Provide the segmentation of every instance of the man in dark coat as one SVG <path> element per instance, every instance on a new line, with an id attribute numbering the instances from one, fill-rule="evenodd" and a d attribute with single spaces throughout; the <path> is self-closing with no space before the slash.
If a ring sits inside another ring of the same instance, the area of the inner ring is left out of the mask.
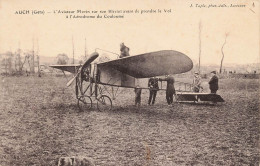
<path id="1" fill-rule="evenodd" d="M 140 107 L 141 103 L 141 96 L 142 90 L 139 85 L 137 85 L 134 90 L 135 94 L 135 106 L 136 106 Z"/>
<path id="2" fill-rule="evenodd" d="M 211 71 L 212 77 L 209 82 L 209 87 L 211 91 L 211 93 L 216 94 L 216 93 L 218 89 L 218 77 L 216 75 L 216 71 L 212 71 L 212 73 Z"/>
<path id="3" fill-rule="evenodd" d="M 129 51 L 130 49 L 123 44 L 125 43 L 121 43 L 120 46 L 120 54 L 119 58 L 121 58 L 126 57 L 131 55 L 129 55 Z"/>
<path id="4" fill-rule="evenodd" d="M 173 76 L 169 75 L 167 75 L 165 79 L 158 79 L 161 81 L 167 81 L 166 95 L 166 99 L 169 106 L 170 105 L 173 103 L 173 95 L 174 95 L 176 94 L 174 84 L 174 80 Z"/>
<path id="5" fill-rule="evenodd" d="M 149 89 L 150 93 L 148 103 L 150 106 L 152 100 L 152 104 L 156 103 L 155 102 L 156 97 L 157 93 L 157 92 L 159 89 L 158 82 L 158 78 L 153 77 L 149 79 L 148 84 Z"/>

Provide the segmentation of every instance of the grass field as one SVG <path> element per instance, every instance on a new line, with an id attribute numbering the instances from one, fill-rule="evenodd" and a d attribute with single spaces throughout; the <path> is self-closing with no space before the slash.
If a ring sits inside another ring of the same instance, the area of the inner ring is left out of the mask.
<path id="1" fill-rule="evenodd" d="M 73 89 L 65 87 L 66 79 L 62 77 L 46 76 L 40 77 L 1 77 L 0 88 L 0 166 L 27 165 L 57 165 L 57 160 L 62 156 L 87 156 L 93 158 L 97 165 L 178 165 L 250 165 L 259 166 L 259 80 L 247 79 L 220 79 L 220 89 L 218 93 L 227 101 L 215 106 L 209 105 L 179 104 L 175 103 L 173 107 L 168 107 L 165 100 L 165 91 L 159 91 L 155 106 L 147 106 L 148 90 L 142 90 L 142 105 L 139 109 L 133 106 L 134 102 L 134 94 L 133 89 L 123 89 L 115 101 L 113 110 L 100 112 L 94 107 L 91 111 L 79 112 L 77 107 L 76 100 L 73 94 Z"/>

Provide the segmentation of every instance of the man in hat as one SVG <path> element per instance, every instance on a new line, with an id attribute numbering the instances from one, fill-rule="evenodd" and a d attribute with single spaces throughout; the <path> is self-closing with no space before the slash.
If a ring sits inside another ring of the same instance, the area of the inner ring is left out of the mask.
<path id="1" fill-rule="evenodd" d="M 121 43 L 120 46 L 120 54 L 119 58 L 121 58 L 126 57 L 131 55 L 129 55 L 129 51 L 130 49 L 123 44 L 125 43 Z"/>
<path id="2" fill-rule="evenodd" d="M 160 77 L 159 81 L 165 81 L 167 82 L 166 95 L 166 99 L 169 106 L 173 103 L 173 95 L 175 95 L 174 80 L 173 76 L 169 75 L 168 76 L 167 74 L 165 79 L 161 79 Z"/>
<path id="3" fill-rule="evenodd" d="M 218 89 L 218 77 L 216 75 L 216 71 L 212 71 L 211 74 L 212 77 L 211 78 L 209 82 L 209 87 L 211 91 L 211 93 L 217 94 L 216 93 Z"/>
<path id="4" fill-rule="evenodd" d="M 200 90 L 201 87 L 202 89 L 201 84 L 201 78 L 198 72 L 196 72 L 194 73 L 193 84 L 193 91 L 195 92 L 199 92 Z"/>
<path id="5" fill-rule="evenodd" d="M 148 84 L 149 89 L 150 93 L 149 96 L 148 105 L 150 105 L 151 103 L 152 100 L 152 105 L 156 102 L 155 101 L 156 98 L 157 92 L 159 89 L 158 82 L 158 78 L 154 77 L 153 77 L 149 79 Z"/>

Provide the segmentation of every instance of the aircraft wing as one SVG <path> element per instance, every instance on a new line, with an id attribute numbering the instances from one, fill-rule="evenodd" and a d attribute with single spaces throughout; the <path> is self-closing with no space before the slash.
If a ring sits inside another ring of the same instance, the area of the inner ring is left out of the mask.
<path id="1" fill-rule="evenodd" d="M 50 65 L 49 67 L 55 68 L 60 70 L 65 71 L 72 73 L 76 73 L 76 72 L 81 65 L 79 64 L 70 64 L 68 65 Z"/>
<path id="2" fill-rule="evenodd" d="M 97 64 L 99 69 L 100 68 L 105 68 L 109 69 L 110 68 L 115 69 L 123 73 L 131 76 L 137 78 L 146 78 L 150 77 L 157 76 L 172 74 L 178 74 L 190 71 L 193 67 L 193 63 L 191 59 L 187 56 L 180 52 L 172 50 L 164 50 L 162 51 L 152 52 L 134 56 L 130 56 L 123 58 L 106 62 Z"/>

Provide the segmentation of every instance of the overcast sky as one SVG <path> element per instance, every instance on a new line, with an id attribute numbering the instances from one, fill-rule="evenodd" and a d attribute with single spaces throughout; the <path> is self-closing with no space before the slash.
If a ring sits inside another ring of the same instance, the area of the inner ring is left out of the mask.
<path id="1" fill-rule="evenodd" d="M 251 63 L 259 63 L 259 1 L 244 0 L 224 1 L 219 0 L 197 1 L 149 0 L 140 1 L 138 0 L 99 0 L 95 1 L 85 0 L 75 0 L 71 1 L 65 0 L 46 0 L 42 1 L 30 0 L 0 0 L 0 53 L 11 50 L 14 51 L 19 47 L 24 50 L 32 49 L 33 45 L 33 37 L 35 40 L 35 48 L 37 48 L 37 38 L 39 47 L 40 55 L 55 57 L 60 53 L 65 53 L 72 58 L 72 35 L 74 40 L 75 56 L 77 58 L 84 54 L 85 40 L 86 37 L 87 53 L 95 52 L 95 48 L 100 48 L 114 52 L 119 53 L 119 43 L 124 42 L 130 49 L 130 54 L 135 55 L 147 52 L 162 50 L 177 50 L 187 55 L 193 59 L 198 60 L 199 50 L 199 21 L 202 25 L 201 34 L 201 64 L 220 64 L 221 55 L 221 47 L 224 42 L 226 33 L 229 33 L 226 44 L 224 48 L 225 58 L 225 63 L 236 63 L 240 64 Z M 136 10 L 137 8 L 139 11 L 152 9 L 156 10 L 160 9 L 163 13 L 141 14 L 125 14 L 123 18 L 113 19 L 109 18 L 95 19 L 66 19 L 64 14 L 54 14 L 52 10 Z M 208 5 L 212 3 L 217 5 L 222 4 L 243 4 L 247 6 L 243 8 L 236 7 L 222 8 L 199 8 L 194 6 L 197 4 L 204 4 Z M 43 10 L 51 13 L 43 15 L 21 15 L 15 14 L 16 11 L 27 10 Z M 171 13 L 164 13 L 163 9 L 171 9 Z M 189 6 L 193 3 L 193 7 Z"/>

